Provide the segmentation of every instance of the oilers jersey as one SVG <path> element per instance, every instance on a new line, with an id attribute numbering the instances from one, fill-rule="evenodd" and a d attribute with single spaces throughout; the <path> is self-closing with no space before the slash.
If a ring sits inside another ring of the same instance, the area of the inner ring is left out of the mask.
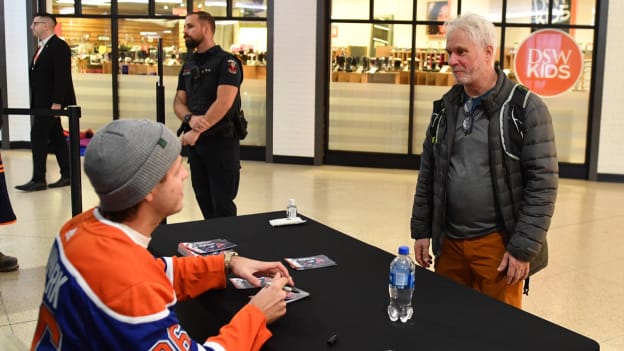
<path id="1" fill-rule="evenodd" d="M 264 314 L 255 306 L 248 304 L 237 313 L 229 323 L 221 329 L 218 335 L 199 342 L 191 339 L 179 323 L 173 309 L 177 301 L 195 297 L 209 289 L 224 288 L 226 284 L 223 256 L 154 258 L 146 249 L 150 239 L 125 226 L 103 218 L 95 208 L 75 217 L 65 224 L 55 239 L 48 259 L 45 286 L 36 329 L 30 350 L 258 350 L 271 335 L 267 328 Z"/>

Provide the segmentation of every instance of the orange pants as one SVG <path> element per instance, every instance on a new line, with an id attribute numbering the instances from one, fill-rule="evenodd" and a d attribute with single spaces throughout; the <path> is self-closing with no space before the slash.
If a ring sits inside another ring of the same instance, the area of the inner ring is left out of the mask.
<path id="1" fill-rule="evenodd" d="M 495 232 L 485 236 L 471 239 L 454 239 L 447 236 L 444 239 L 440 254 L 436 259 L 435 266 L 436 273 L 462 284 L 470 287 L 484 294 L 521 309 L 523 280 L 511 285 L 506 284 L 506 271 L 498 272 L 497 268 L 500 264 L 506 249 L 502 233 Z"/>

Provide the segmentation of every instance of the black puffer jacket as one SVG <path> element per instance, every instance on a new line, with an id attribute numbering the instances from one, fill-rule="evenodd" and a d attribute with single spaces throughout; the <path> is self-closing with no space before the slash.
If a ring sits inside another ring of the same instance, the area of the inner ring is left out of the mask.
<path id="1" fill-rule="evenodd" d="M 530 273 L 534 273 L 546 266 L 548 258 L 546 235 L 554 211 L 558 182 L 558 165 L 551 116 L 545 104 L 535 94 L 529 94 L 524 116 L 524 136 L 517 139 L 522 145 L 518 160 L 507 155 L 502 145 L 502 141 L 509 143 L 512 126 L 508 124 L 508 114 L 499 112 L 514 85 L 499 69 L 497 82 L 489 98 L 482 102 L 489 121 L 490 167 L 498 216 L 503 224 L 508 252 L 518 259 L 531 262 Z M 411 236 L 415 239 L 431 237 L 434 255 L 439 255 L 442 242 L 445 236 L 447 187 L 449 162 L 453 147 L 456 119 L 462 104 L 463 86 L 456 85 L 434 104 L 442 104 L 443 112 L 432 118 L 424 143 L 411 220 Z"/>

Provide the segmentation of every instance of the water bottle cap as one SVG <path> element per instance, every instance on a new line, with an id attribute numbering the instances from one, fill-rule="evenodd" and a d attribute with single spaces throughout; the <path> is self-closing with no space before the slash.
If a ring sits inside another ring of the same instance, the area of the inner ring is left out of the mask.
<path id="1" fill-rule="evenodd" d="M 407 246 L 400 246 L 398 252 L 401 255 L 408 255 L 409 253 L 409 247 Z"/>
<path id="2" fill-rule="evenodd" d="M 295 199 L 289 199 L 288 201 L 288 205 L 295 205 Z"/>

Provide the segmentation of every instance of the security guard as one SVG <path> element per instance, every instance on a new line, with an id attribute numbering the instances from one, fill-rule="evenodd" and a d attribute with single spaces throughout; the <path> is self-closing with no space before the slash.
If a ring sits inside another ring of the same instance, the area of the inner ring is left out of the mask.
<path id="1" fill-rule="evenodd" d="M 200 208 L 205 219 L 219 217 L 236 216 L 237 210 L 234 200 L 238 191 L 240 175 L 240 147 L 239 136 L 233 122 L 240 112 L 241 102 L 239 88 L 242 81 L 241 65 L 237 58 L 226 52 L 214 42 L 215 20 L 209 13 L 201 11 L 189 14 L 185 19 L 184 34 L 186 45 L 189 51 L 196 50 L 189 56 L 180 73 L 174 104 L 174 110 L 177 116 L 183 123 L 184 134 L 182 138 L 183 144 L 188 146 L 188 157 L 190 165 L 192 185 Z"/>

